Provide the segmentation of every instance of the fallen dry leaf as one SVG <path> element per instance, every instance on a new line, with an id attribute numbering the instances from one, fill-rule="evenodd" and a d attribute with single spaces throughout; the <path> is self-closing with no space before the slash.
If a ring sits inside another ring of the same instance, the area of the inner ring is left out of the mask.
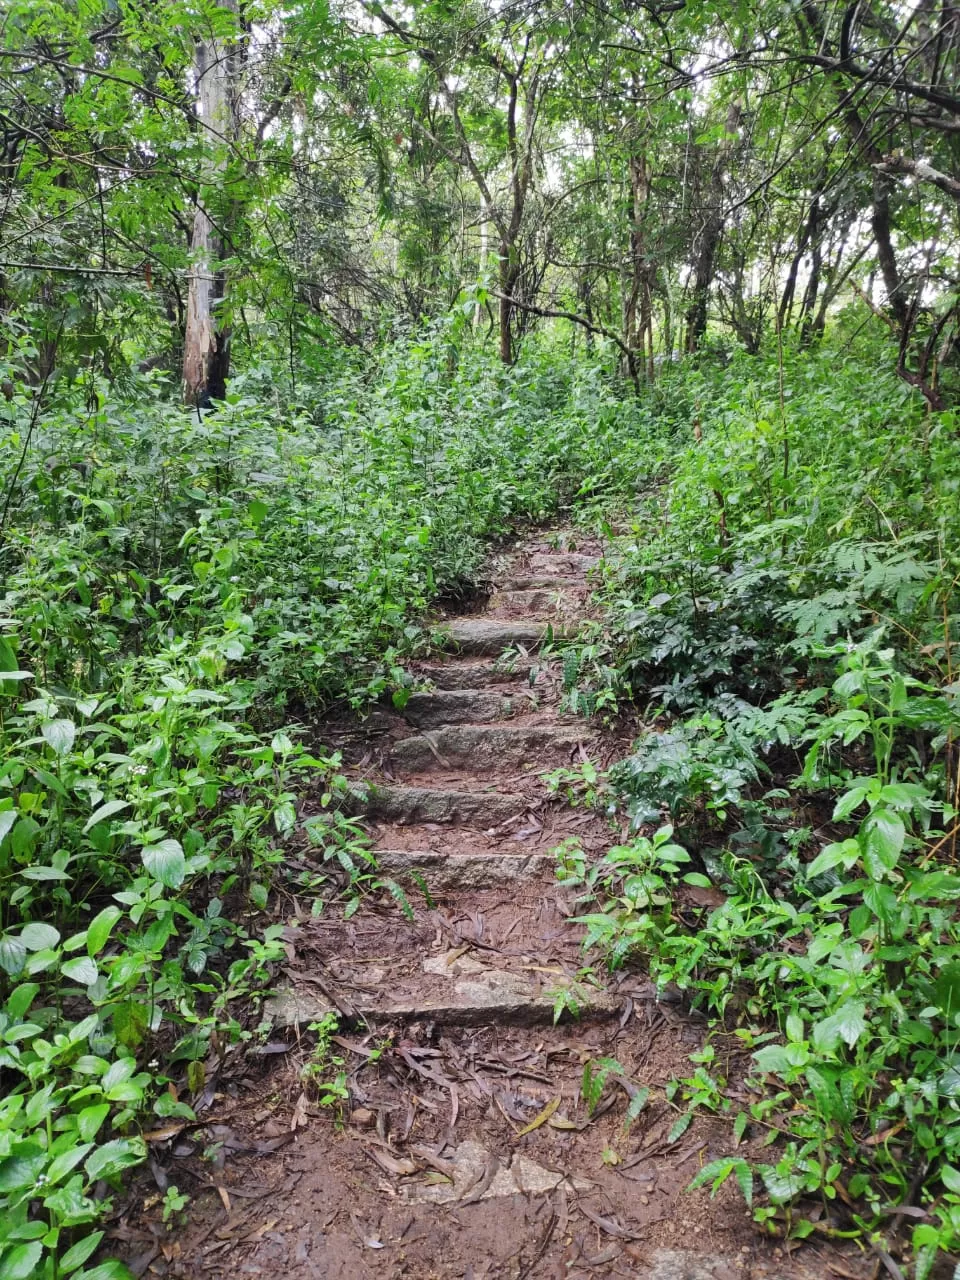
<path id="1" fill-rule="evenodd" d="M 548 1121 L 557 1109 L 561 1100 L 560 1095 L 549 1102 L 544 1108 L 528 1125 L 521 1129 L 516 1135 L 518 1138 L 535 1130 Z"/>
<path id="2" fill-rule="evenodd" d="M 293 1109 L 290 1122 L 290 1131 L 294 1132 L 299 1128 L 306 1127 L 309 1122 L 308 1107 L 309 1101 L 305 1092 L 301 1092 Z"/>
<path id="3" fill-rule="evenodd" d="M 153 1130 L 145 1132 L 141 1135 L 144 1140 L 149 1143 L 155 1143 L 167 1141 L 179 1135 L 187 1126 L 183 1123 L 172 1124 Z"/>

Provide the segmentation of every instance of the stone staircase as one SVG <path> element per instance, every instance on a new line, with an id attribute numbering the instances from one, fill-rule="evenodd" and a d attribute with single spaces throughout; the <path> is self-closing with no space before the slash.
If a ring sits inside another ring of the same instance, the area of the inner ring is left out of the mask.
<path id="1" fill-rule="evenodd" d="M 557 673 L 538 656 L 543 642 L 574 633 L 590 590 L 587 575 L 599 565 L 598 555 L 541 549 L 514 559 L 482 615 L 451 619 L 441 630 L 444 655 L 416 667 L 417 681 L 433 687 L 411 695 L 400 713 L 378 717 L 376 736 L 364 746 L 374 761 L 353 767 L 353 809 L 370 823 L 379 870 L 400 882 L 416 909 L 413 921 L 391 920 L 387 928 L 394 949 L 374 962 L 361 943 L 346 954 L 329 939 L 327 990 L 295 979 L 269 1008 L 279 1026 L 305 1025 L 338 1005 L 334 993 L 374 1025 L 426 1017 L 443 1024 L 552 1023 L 558 994 L 566 987 L 581 1018 L 615 1017 L 623 1005 L 621 998 L 578 980 L 580 931 L 565 920 L 570 903 L 557 886 L 551 848 L 565 833 L 564 804 L 551 795 L 541 776 L 553 768 L 572 768 L 597 754 L 598 734 L 586 721 L 560 714 Z M 600 849 L 611 834 L 596 814 L 577 813 L 575 831 Z M 299 948 L 306 936 L 326 941 L 337 925 L 333 918 L 303 923 L 291 942 Z M 384 930 L 376 929 L 371 939 L 381 953 Z M 426 885 L 432 906 L 426 905 L 418 886 Z M 471 916 L 482 920 L 482 934 L 470 925 Z"/>

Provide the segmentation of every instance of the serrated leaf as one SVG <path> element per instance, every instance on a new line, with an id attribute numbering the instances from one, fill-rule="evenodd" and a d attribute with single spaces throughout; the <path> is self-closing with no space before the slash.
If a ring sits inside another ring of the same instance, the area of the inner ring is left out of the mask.
<path id="1" fill-rule="evenodd" d="M 842 821 L 849 817 L 864 801 L 868 787 L 852 787 L 837 800 L 833 813 L 833 821 Z"/>
<path id="2" fill-rule="evenodd" d="M 162 884 L 169 888 L 179 888 L 185 876 L 185 856 L 179 841 L 172 839 L 165 839 L 156 844 L 142 848 L 141 859 L 148 872 Z"/>
<path id="3" fill-rule="evenodd" d="M 47 1155 L 37 1142 L 25 1141 L 14 1145 L 12 1154 L 0 1161 L 0 1193 L 22 1190 L 33 1186 L 46 1165 Z"/>
<path id="4" fill-rule="evenodd" d="M 841 1040 L 853 1048 L 867 1027 L 865 1016 L 865 1004 L 857 1001 L 848 1001 L 837 1011 L 813 1025 L 811 1039 L 815 1047 L 822 1052 L 831 1052 L 836 1049 Z"/>
<path id="5" fill-rule="evenodd" d="M 812 879 L 841 864 L 850 865 L 860 856 L 861 849 L 859 843 L 852 838 L 841 842 L 835 842 L 826 846 L 806 868 L 806 878 Z"/>
<path id="6" fill-rule="evenodd" d="M 73 749 L 76 733 L 76 726 L 70 719 L 61 718 L 48 721 L 41 726 L 41 735 L 57 756 L 62 757 L 66 755 Z"/>
<path id="7" fill-rule="evenodd" d="M 766 1166 L 761 1171 L 762 1180 L 771 1199 L 776 1204 L 784 1204 L 799 1194 L 803 1189 L 804 1182 L 802 1174 L 794 1172 L 788 1172 L 772 1167 Z"/>
<path id="8" fill-rule="evenodd" d="M 905 828 L 901 819 L 891 810 L 884 809 L 875 811 L 866 818 L 861 826 L 859 837 L 864 867 L 868 875 L 875 880 L 883 879 L 896 865 L 905 840 Z"/>
<path id="9" fill-rule="evenodd" d="M 671 1144 L 677 1141 L 689 1127 L 693 1119 L 693 1112 L 687 1112 L 678 1117 L 671 1128 L 667 1137 L 667 1143 Z"/>
<path id="10" fill-rule="evenodd" d="M 19 1244 L 0 1258 L 0 1269 L 5 1280 L 32 1280 L 36 1273 L 36 1269 L 43 1252 L 43 1245 L 38 1241 L 32 1241 L 27 1243 Z"/>
<path id="11" fill-rule="evenodd" d="M 93 1143 L 84 1143 L 60 1154 L 52 1161 L 45 1174 L 48 1183 L 53 1184 L 61 1179 L 80 1163 L 92 1148 Z"/>
<path id="12" fill-rule="evenodd" d="M 146 1154 L 144 1144 L 138 1139 L 115 1139 L 94 1150 L 85 1163 L 85 1169 L 91 1182 L 110 1176 L 124 1169 L 141 1163 Z"/>

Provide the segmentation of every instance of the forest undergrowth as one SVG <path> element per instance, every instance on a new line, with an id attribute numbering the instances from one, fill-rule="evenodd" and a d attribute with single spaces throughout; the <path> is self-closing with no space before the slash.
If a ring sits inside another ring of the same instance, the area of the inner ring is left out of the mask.
<path id="1" fill-rule="evenodd" d="M 490 538 L 562 512 L 602 531 L 612 547 L 600 593 L 604 616 L 563 653 L 567 706 L 586 715 L 637 715 L 643 725 L 632 753 L 590 789 L 592 800 L 636 833 L 592 866 L 569 844 L 558 852 L 559 875 L 580 888 L 589 964 L 640 965 L 673 984 L 753 1053 L 750 1107 L 734 1106 L 709 1045 L 677 1098 L 731 1117 L 730 1155 L 699 1173 L 698 1185 L 735 1176 L 763 1226 L 795 1238 L 824 1230 L 879 1241 L 909 1218 L 918 1280 L 960 1236 L 960 935 L 955 916 L 960 685 L 954 680 L 960 495 L 954 414 L 933 412 L 889 370 L 889 351 L 871 341 L 682 363 L 637 397 L 594 360 L 544 338 L 508 369 L 469 346 L 459 318 L 398 339 L 367 364 L 348 354 L 293 389 L 279 366 L 251 361 L 214 414 L 180 409 L 151 377 L 117 390 L 17 386 L 3 413 L 0 635 L 0 1274 L 102 1280 L 128 1274 L 119 1262 L 94 1262 L 123 1170 L 144 1161 L 151 1131 L 185 1121 L 225 1055 L 243 1052 L 262 1036 L 257 1008 L 284 954 L 273 909 L 290 841 L 312 840 L 318 871 L 304 887 L 322 909 L 348 909 L 364 893 L 388 892 L 413 909 L 336 817 L 322 827 L 302 822 L 297 800 L 307 788 L 335 815 L 344 778 L 314 730 L 321 713 L 405 697 L 405 658 L 430 646 L 430 603 L 453 597 L 477 578 Z M 736 1152 L 747 1131 L 770 1134 L 769 1162 L 754 1167 Z M 722 892 L 721 906 L 697 906 L 695 889 Z M 181 1206 L 171 1187 L 164 1217 Z"/>
<path id="2" fill-rule="evenodd" d="M 560 875 L 580 888 L 588 951 L 614 968 L 642 962 L 661 986 L 671 983 L 753 1054 L 749 1106 L 726 1095 L 721 1039 L 698 1058 L 677 1099 L 731 1119 L 730 1155 L 703 1167 L 692 1185 L 717 1187 L 733 1175 L 763 1228 L 796 1239 L 816 1233 L 857 1236 L 879 1247 L 906 1224 L 912 1234 L 912 1276 L 929 1276 L 939 1252 L 960 1249 L 960 875 L 957 871 L 960 705 L 957 658 L 960 503 L 955 412 L 933 413 L 866 354 L 833 342 L 815 352 L 746 357 L 668 376 L 653 397 L 670 460 L 664 482 L 645 493 L 613 551 L 602 593 L 606 616 L 564 657 L 568 702 L 586 713 L 636 707 L 647 727 L 593 795 L 597 804 L 629 815 L 632 838 L 589 867 L 570 845 L 561 851 Z M 737 1151 L 746 1133 L 769 1140 L 769 1161 L 751 1166 Z"/>
<path id="3" fill-rule="evenodd" d="M 476 577 L 490 537 L 549 516 L 587 484 L 627 486 L 642 464 L 652 427 L 648 408 L 622 400 L 598 365 L 571 366 L 546 349 L 507 371 L 478 351 L 457 367 L 458 319 L 389 345 L 370 365 L 345 358 L 295 390 L 269 362 L 249 367 L 214 414 L 172 404 L 163 381 L 136 380 L 122 396 L 91 384 L 85 405 L 68 382 L 42 391 L 19 385 L 3 414 L 0 649 L 0 1275 L 104 1279 L 128 1274 L 117 1261 L 91 1265 L 123 1170 L 146 1159 L 144 1132 L 194 1119 L 191 1105 L 222 1058 L 257 1040 L 256 997 L 269 987 L 285 951 L 270 911 L 291 838 L 313 842 L 317 871 L 305 886 L 316 905 L 386 889 L 410 909 L 398 885 L 381 880 L 347 819 L 303 831 L 297 800 L 306 789 L 334 812 L 342 786 L 338 757 L 318 747 L 310 728 L 321 712 L 348 706 L 357 710 L 410 684 L 401 661 L 430 644 L 427 605 Z M 176 1187 L 168 1189 L 164 1218 L 182 1206 Z"/>

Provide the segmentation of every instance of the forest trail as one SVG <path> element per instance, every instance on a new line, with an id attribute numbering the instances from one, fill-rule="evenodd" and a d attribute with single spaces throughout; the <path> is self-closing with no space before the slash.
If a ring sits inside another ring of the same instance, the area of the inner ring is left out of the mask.
<path id="1" fill-rule="evenodd" d="M 574 892 L 557 885 L 553 847 L 574 834 L 592 859 L 612 843 L 607 820 L 547 787 L 544 772 L 606 764 L 619 748 L 614 735 L 560 712 L 562 675 L 557 662 L 536 656 L 546 635 L 574 629 L 586 610 L 601 546 L 563 531 L 534 535 L 492 558 L 494 591 L 482 611 L 448 619 L 448 653 L 415 668 L 434 691 L 413 694 L 400 713 L 379 712 L 341 743 L 361 808 L 373 833 L 381 873 L 402 884 L 415 910 L 411 921 L 385 897 L 368 900 L 349 921 L 333 908 L 313 919 L 308 899 L 289 903 L 287 990 L 272 1002 L 274 1070 L 238 1106 L 225 1099 L 231 1155 L 213 1179 L 197 1161 L 204 1182 L 175 1246 L 153 1254 L 148 1274 L 200 1277 L 279 1276 L 300 1280 L 400 1277 L 491 1280 L 640 1275 L 651 1280 L 876 1276 L 877 1259 L 808 1242 L 796 1258 L 758 1236 L 732 1179 L 715 1199 L 683 1190 L 703 1164 L 731 1152 L 730 1123 L 701 1112 L 675 1142 L 668 1135 L 681 1112 L 664 1097 L 665 1086 L 694 1072 L 689 1056 L 703 1045 L 706 1027 L 635 974 L 599 975 L 595 986 L 583 974 Z M 342 1016 L 329 1051 L 343 1058 L 350 1092 L 341 1127 L 301 1080 L 315 1040 L 307 1029 L 332 1009 Z M 611 1073 L 591 1114 L 582 1095 L 584 1065 L 615 1058 L 625 1074 Z M 713 1037 L 728 1080 L 737 1082 L 747 1055 L 734 1037 Z M 627 1108 L 639 1088 L 650 1089 L 647 1105 L 628 1126 Z M 554 1023 L 557 1000 L 579 1011 Z M 761 1132 L 743 1153 L 759 1154 Z"/>

